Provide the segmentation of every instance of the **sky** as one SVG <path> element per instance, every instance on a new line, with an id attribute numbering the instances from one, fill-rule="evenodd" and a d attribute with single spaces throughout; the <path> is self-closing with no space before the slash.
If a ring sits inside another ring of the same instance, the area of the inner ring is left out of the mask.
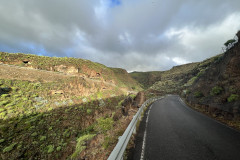
<path id="1" fill-rule="evenodd" d="M 81 58 L 101 63 L 107 66 L 123 68 L 129 72 L 134 71 L 161 71 L 169 69 L 174 66 L 188 63 L 201 61 L 221 53 L 221 49 L 226 41 L 233 38 L 240 28 L 240 0 L 130 0 L 24 0 L 0 0 L 0 51 L 14 53 L 27 53 L 46 56 L 71 57 Z"/>

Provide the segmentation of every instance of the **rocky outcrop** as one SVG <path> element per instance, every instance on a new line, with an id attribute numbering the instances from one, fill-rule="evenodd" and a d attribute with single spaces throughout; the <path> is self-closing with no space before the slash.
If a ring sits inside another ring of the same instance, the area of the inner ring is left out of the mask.
<path id="1" fill-rule="evenodd" d="M 53 69 L 55 71 L 61 72 L 69 74 L 78 74 L 79 70 L 80 69 L 76 68 L 73 66 L 60 65 L 58 66 L 54 66 Z"/>
<path id="2" fill-rule="evenodd" d="M 134 97 L 130 95 L 131 96 L 129 96 L 125 99 L 124 100 L 121 104 L 122 108 L 122 112 L 124 115 L 128 115 L 129 110 L 135 108 L 133 109 L 137 108 L 141 107 L 141 106 L 144 102 L 146 99 L 145 94 L 144 96 L 144 92 L 140 92 Z"/>

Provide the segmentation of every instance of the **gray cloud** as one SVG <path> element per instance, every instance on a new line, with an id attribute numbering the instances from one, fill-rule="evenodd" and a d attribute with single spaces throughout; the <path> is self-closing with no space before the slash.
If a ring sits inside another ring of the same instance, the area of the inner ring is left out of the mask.
<path id="1" fill-rule="evenodd" d="M 39 1 L 35 0 L 10 1 L 6 0 L 0 0 L 0 50 L 10 52 L 20 52 L 54 56 L 70 56 L 88 59 L 102 63 L 108 66 L 125 68 L 129 71 L 165 70 L 170 68 L 175 65 L 202 60 L 220 53 L 222 45 L 225 41 L 233 37 L 236 32 L 240 29 L 240 1 L 236 0 L 227 1 L 221 0 L 202 1 L 192 0 L 171 0 L 167 1 L 159 0 L 122 0 L 120 5 L 115 5 L 109 0 L 73 0 L 69 1 L 61 0 L 54 0 L 50 1 L 44 0 Z"/>

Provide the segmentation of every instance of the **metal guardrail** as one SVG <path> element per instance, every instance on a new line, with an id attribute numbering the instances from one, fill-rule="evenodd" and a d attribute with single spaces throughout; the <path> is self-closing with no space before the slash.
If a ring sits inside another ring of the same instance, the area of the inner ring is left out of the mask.
<path id="1" fill-rule="evenodd" d="M 155 98 L 151 98 L 144 102 L 141 107 L 140 107 L 138 111 L 134 116 L 132 120 L 125 131 L 121 137 L 119 137 L 119 140 L 117 144 L 113 150 L 108 158 L 108 160 L 123 160 L 123 156 L 126 148 L 133 133 L 136 132 L 136 126 L 137 122 L 141 120 L 141 115 L 144 110 L 145 107 L 151 103 L 157 100 L 163 98 L 161 97 L 153 97 Z"/>

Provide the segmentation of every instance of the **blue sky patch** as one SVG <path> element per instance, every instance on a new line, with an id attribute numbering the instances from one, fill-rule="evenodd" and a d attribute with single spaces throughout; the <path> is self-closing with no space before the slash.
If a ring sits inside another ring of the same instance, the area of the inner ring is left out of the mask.
<path id="1" fill-rule="evenodd" d="M 119 0 L 109 0 L 111 1 L 110 6 L 112 7 L 117 6 L 121 4 L 121 1 Z"/>

